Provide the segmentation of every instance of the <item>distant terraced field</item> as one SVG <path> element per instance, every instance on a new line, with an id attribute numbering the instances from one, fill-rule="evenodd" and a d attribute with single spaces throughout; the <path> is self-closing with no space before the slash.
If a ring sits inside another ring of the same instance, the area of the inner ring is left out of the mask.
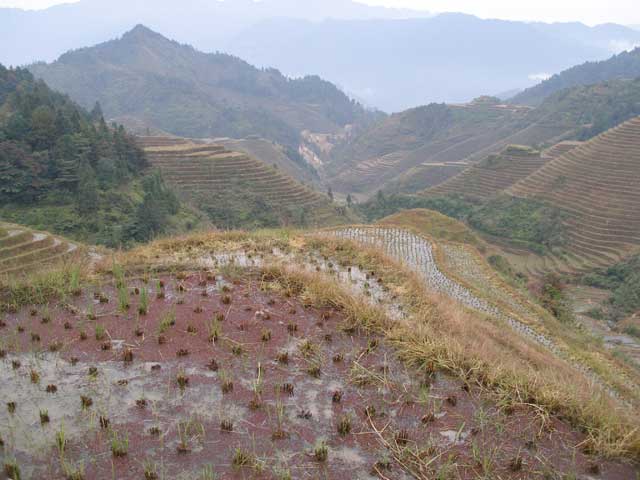
<path id="1" fill-rule="evenodd" d="M 611 265 L 628 255 L 640 250 L 640 189 L 640 116 L 610 130 L 587 142 L 567 151 L 545 164 L 542 168 L 512 186 L 506 193 L 517 197 L 542 199 L 564 210 L 567 214 L 565 225 L 568 239 L 565 255 L 548 259 L 545 266 L 533 267 L 570 273 Z"/>
<path id="2" fill-rule="evenodd" d="M 78 245 L 64 240 L 47 233 L 34 231 L 24 227 L 0 222 L 0 276 L 21 273 L 38 269 L 47 264 L 51 264 L 69 257 L 78 251 Z"/>
<path id="3" fill-rule="evenodd" d="M 507 147 L 499 154 L 490 156 L 478 164 L 470 167 L 454 177 L 441 184 L 423 191 L 421 195 L 432 196 L 461 195 L 476 199 L 485 200 L 497 194 L 510 187 L 520 180 L 530 175 L 551 160 L 576 147 L 578 142 L 562 142 L 543 152 L 528 147 L 513 145 Z"/>
<path id="4" fill-rule="evenodd" d="M 332 177 L 332 184 L 337 191 L 372 192 L 389 184 L 392 190 L 395 184 L 406 184 L 408 179 L 402 177 L 417 170 L 423 179 L 422 188 L 414 188 L 415 192 L 446 180 L 460 172 L 460 162 L 475 164 L 490 155 L 497 154 L 511 144 L 532 145 L 557 143 L 572 135 L 576 125 L 566 125 L 554 118 L 529 118 L 530 112 L 526 109 L 509 106 L 449 105 L 450 118 L 438 120 L 437 124 L 448 124 L 447 128 L 440 130 L 427 128 L 429 117 L 420 113 L 422 109 L 417 109 L 392 116 L 384 122 L 351 141 L 348 147 L 336 150 L 334 157 L 343 160 L 336 165 L 347 165 Z"/>
<path id="5" fill-rule="evenodd" d="M 330 202 L 328 197 L 305 186 L 279 170 L 255 159 L 243 153 L 230 151 L 221 145 L 201 143 L 184 139 L 161 137 L 141 137 L 140 142 L 143 146 L 152 165 L 160 169 L 169 183 L 175 187 L 182 196 L 192 201 L 200 208 L 207 211 L 207 206 L 221 198 L 242 192 L 256 196 L 269 205 L 280 217 L 284 223 L 299 224 L 302 216 L 305 224 L 311 226 L 334 225 L 345 221 L 344 215 Z"/>

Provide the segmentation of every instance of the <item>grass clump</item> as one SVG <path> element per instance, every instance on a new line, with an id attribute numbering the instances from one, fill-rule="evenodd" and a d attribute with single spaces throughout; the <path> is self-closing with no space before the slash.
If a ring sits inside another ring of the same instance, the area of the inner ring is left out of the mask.
<path id="1" fill-rule="evenodd" d="M 315 460 L 322 463 L 327 462 L 329 454 L 329 450 L 327 445 L 325 441 L 320 441 L 316 443 L 313 451 L 313 455 Z"/>
<path id="2" fill-rule="evenodd" d="M 117 431 L 112 431 L 111 435 L 110 444 L 111 452 L 114 457 L 119 458 L 126 456 L 128 454 L 129 444 L 129 438 L 125 435 L 120 435 Z"/>
<path id="3" fill-rule="evenodd" d="M 175 308 L 171 308 L 171 309 L 165 312 L 162 316 L 159 325 L 159 333 L 162 334 L 167 332 L 171 327 L 175 326 L 176 322 L 176 313 Z"/>
<path id="4" fill-rule="evenodd" d="M 15 459 L 5 460 L 4 467 L 5 474 L 11 479 L 14 480 L 22 480 L 22 476 L 20 467 Z"/>
<path id="5" fill-rule="evenodd" d="M 141 315 L 145 315 L 148 313 L 149 309 L 149 296 L 148 291 L 146 287 L 143 287 L 140 291 L 140 297 L 138 309 L 138 313 Z"/>

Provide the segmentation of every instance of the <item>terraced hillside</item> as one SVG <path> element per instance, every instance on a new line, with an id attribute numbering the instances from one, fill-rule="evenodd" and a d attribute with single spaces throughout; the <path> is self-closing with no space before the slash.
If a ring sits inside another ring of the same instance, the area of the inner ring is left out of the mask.
<path id="1" fill-rule="evenodd" d="M 238 217 L 247 217 L 247 221 L 253 221 L 259 212 L 266 216 L 264 221 L 273 223 L 316 226 L 337 224 L 346 220 L 345 214 L 332 204 L 328 197 L 310 189 L 279 170 L 254 159 L 244 153 L 228 151 L 223 145 L 201 143 L 173 138 L 142 137 L 140 141 L 145 149 L 151 164 L 160 169 L 165 177 L 185 198 L 189 199 L 200 209 L 210 214 L 213 222 L 226 227 L 245 226 L 239 222 L 244 218 L 232 218 L 236 205 L 261 211 L 236 211 Z"/>
<path id="2" fill-rule="evenodd" d="M 38 232 L 16 225 L 0 223 L 0 275 L 17 274 L 42 268 L 45 264 L 51 264 L 69 257 L 78 252 L 78 245 L 64 240 L 47 233 Z"/>
<path id="3" fill-rule="evenodd" d="M 530 175 L 552 159 L 576 147 L 577 142 L 562 142 L 542 152 L 529 147 L 513 145 L 509 146 L 498 154 L 489 156 L 480 163 L 466 169 L 458 175 L 434 187 L 421 192 L 424 196 L 436 196 L 459 195 L 475 199 L 485 200 L 510 187 L 518 181 Z"/>
<path id="4" fill-rule="evenodd" d="M 218 143 L 233 151 L 240 151 L 269 165 L 275 166 L 295 179 L 306 184 L 311 184 L 319 182 L 319 177 L 314 168 L 310 166 L 300 154 L 296 151 L 287 147 L 284 147 L 272 141 L 259 137 L 251 136 L 243 139 L 232 139 L 226 138 L 214 139 L 215 143 Z"/>
<path id="5" fill-rule="evenodd" d="M 575 134 L 575 124 L 564 123 L 553 115 L 539 116 L 528 108 L 477 102 L 466 105 L 432 105 L 415 109 L 391 116 L 352 140 L 345 146 L 336 148 L 333 153 L 333 164 L 328 167 L 328 174 L 336 173 L 332 180 L 334 188 L 339 191 L 345 190 L 374 192 L 387 183 L 394 181 L 413 168 L 418 168 L 426 181 L 422 188 L 444 181 L 460 172 L 461 163 L 475 163 L 492 154 L 496 154 L 511 144 L 531 145 L 556 143 Z"/>
<path id="6" fill-rule="evenodd" d="M 640 249 L 640 193 L 637 188 L 640 183 L 640 117 L 636 117 L 563 154 L 506 191 L 515 197 L 540 198 L 564 210 L 568 215 L 564 222 L 568 239 L 566 246 L 567 254 L 558 263 L 561 270 L 576 271 L 610 265 Z"/>

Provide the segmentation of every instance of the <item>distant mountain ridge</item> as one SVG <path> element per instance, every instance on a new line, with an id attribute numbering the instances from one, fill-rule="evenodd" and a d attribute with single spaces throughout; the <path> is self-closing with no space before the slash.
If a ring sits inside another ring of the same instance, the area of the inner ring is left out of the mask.
<path id="1" fill-rule="evenodd" d="M 351 0 L 247 0 L 210 1 L 186 0 L 179 2 L 167 0 L 81 0 L 73 3 L 61 4 L 42 10 L 24 10 L 12 8 L 0 8 L 0 44 L 12 46 L 0 52 L 0 62 L 10 65 L 22 65 L 36 61 L 52 61 L 68 50 L 82 46 L 95 44 L 112 39 L 139 23 L 203 50 L 212 51 L 250 26 L 266 19 L 277 17 L 291 17 L 314 21 L 330 18 L 354 19 L 389 18 L 404 18 L 429 15 L 427 12 L 371 6 Z"/>
<path id="2" fill-rule="evenodd" d="M 40 11 L 0 9 L 0 44 L 12 46 L 0 50 L 0 63 L 22 65 L 39 61 L 52 61 L 68 50 L 108 41 L 141 23 L 172 38 L 206 52 L 221 51 L 234 54 L 258 66 L 279 68 L 287 76 L 320 75 L 365 104 L 391 112 L 433 102 L 463 103 L 481 95 L 523 89 L 534 85 L 539 75 L 550 75 L 586 61 L 602 60 L 640 41 L 640 31 L 618 25 L 608 24 L 591 27 L 578 23 L 544 24 L 481 19 L 468 15 L 451 13 L 432 16 L 426 12 L 373 7 L 350 0 L 231 0 L 221 1 L 185 0 L 178 3 L 171 0 L 155 0 L 150 8 L 147 0 L 82 0 Z"/>
<path id="3" fill-rule="evenodd" d="M 538 105 L 551 95 L 563 89 L 583 85 L 589 85 L 620 78 L 632 79 L 640 76 L 640 46 L 629 52 L 624 52 L 600 62 L 589 62 L 576 66 L 557 74 L 535 86 L 520 93 L 510 100 L 514 103 L 532 105 Z"/>
<path id="4" fill-rule="evenodd" d="M 170 40 L 141 24 L 120 38 L 91 47 L 68 52 L 51 64 L 40 63 L 31 66 L 29 70 L 55 88 L 68 94 L 86 108 L 99 101 L 108 118 L 133 117 L 164 131 L 185 137 L 228 137 L 241 138 L 251 135 L 258 135 L 297 149 L 302 130 L 332 133 L 338 131 L 348 124 L 357 123 L 375 117 L 333 85 L 313 75 L 291 80 L 274 69 L 258 69 L 238 58 L 221 53 L 207 54 Z"/>
<path id="5" fill-rule="evenodd" d="M 592 27 L 577 23 L 550 24 L 517 22 L 477 18 L 471 15 L 448 13 L 429 18 L 393 19 L 363 21 L 345 20 L 329 20 L 314 22 L 288 18 L 270 19 L 247 29 L 224 45 L 223 49 L 259 66 L 274 66 L 290 76 L 312 71 L 335 83 L 367 104 L 392 113 L 432 102 L 465 103 L 481 95 L 526 88 L 535 85 L 539 76 L 547 76 L 584 62 L 606 59 L 626 46 L 640 43 L 640 32 L 622 26 L 609 24 Z"/>

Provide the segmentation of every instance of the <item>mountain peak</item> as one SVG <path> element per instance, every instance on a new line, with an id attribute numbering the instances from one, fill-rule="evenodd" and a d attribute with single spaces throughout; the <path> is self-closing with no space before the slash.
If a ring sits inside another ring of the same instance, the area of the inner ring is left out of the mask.
<path id="1" fill-rule="evenodd" d="M 142 24 L 137 24 L 133 29 L 125 33 L 122 37 L 123 40 L 139 40 L 147 38 L 164 38 L 162 35 L 152 30 L 146 26 Z"/>

